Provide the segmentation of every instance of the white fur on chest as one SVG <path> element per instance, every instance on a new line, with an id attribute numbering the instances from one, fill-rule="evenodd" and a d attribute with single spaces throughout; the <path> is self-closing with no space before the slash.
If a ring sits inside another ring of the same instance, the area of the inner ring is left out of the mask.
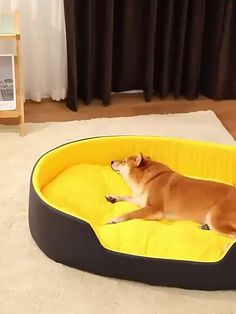
<path id="1" fill-rule="evenodd" d="M 143 191 L 143 187 L 141 187 L 135 183 L 130 180 L 129 181 L 131 182 L 127 182 L 132 191 L 132 199 L 134 203 L 142 207 L 146 206 L 147 200 L 147 196 L 145 192 Z"/>
<path id="2" fill-rule="evenodd" d="M 133 202 L 137 205 L 141 207 L 145 207 L 147 202 L 147 198 L 145 194 L 137 195 L 139 194 L 134 195 L 136 194 L 133 194 Z"/>
<path id="3" fill-rule="evenodd" d="M 143 187 L 142 185 L 138 185 L 135 181 L 130 178 L 129 172 L 129 168 L 126 166 L 124 166 L 121 172 L 124 179 L 132 191 L 132 202 L 137 205 L 141 207 L 145 207 L 147 202 L 147 196 L 143 189 Z"/>

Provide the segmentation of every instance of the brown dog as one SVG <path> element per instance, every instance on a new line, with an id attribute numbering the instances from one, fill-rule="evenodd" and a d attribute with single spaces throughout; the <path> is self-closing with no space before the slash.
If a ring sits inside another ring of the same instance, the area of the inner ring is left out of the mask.
<path id="1" fill-rule="evenodd" d="M 106 196 L 107 200 L 112 203 L 120 201 L 127 201 L 132 202 L 140 206 L 141 208 L 110 220 L 109 223 L 115 223 L 122 222 L 133 219 L 159 220 L 163 219 L 174 220 L 190 220 L 198 222 L 202 225 L 202 229 L 212 229 L 222 234 L 236 237 L 236 187 L 221 183 L 214 182 L 189 178 L 175 172 L 165 165 L 161 163 L 153 161 L 150 158 L 144 157 L 141 153 L 137 156 L 131 156 L 122 161 L 112 161 L 111 164 L 112 169 L 119 173 L 124 179 L 131 189 L 133 194 L 132 196 Z"/>

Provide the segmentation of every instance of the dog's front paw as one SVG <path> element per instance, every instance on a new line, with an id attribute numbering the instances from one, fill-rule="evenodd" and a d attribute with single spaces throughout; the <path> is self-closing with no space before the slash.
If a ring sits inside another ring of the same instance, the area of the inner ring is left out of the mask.
<path id="1" fill-rule="evenodd" d="M 118 217 L 117 218 L 113 218 L 108 221 L 107 224 L 116 224 L 123 221 L 122 220 L 122 219 Z"/>
<path id="2" fill-rule="evenodd" d="M 199 227 L 201 230 L 210 230 L 210 226 L 209 228 L 208 224 L 204 224 Z"/>
<path id="3" fill-rule="evenodd" d="M 106 195 L 105 197 L 108 202 L 112 203 L 112 204 L 117 202 L 119 200 L 114 196 L 110 195 Z"/>
<path id="4" fill-rule="evenodd" d="M 112 219 L 108 221 L 107 224 L 114 224 L 118 223 L 114 220 Z"/>

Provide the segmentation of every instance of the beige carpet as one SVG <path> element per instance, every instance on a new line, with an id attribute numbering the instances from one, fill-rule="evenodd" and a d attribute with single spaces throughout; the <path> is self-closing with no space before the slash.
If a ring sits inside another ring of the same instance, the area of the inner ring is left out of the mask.
<path id="1" fill-rule="evenodd" d="M 155 115 L 127 118 L 101 119 L 77 122 L 34 124 L 28 124 L 28 135 L 24 138 L 19 137 L 17 128 L 0 126 L 0 314 L 36 314 L 40 313 L 59 314 L 98 314 L 135 313 L 162 314 L 189 313 L 208 314 L 212 313 L 231 314 L 236 313 L 236 291 L 209 292 L 193 291 L 161 287 L 154 287 L 137 283 L 101 277 L 69 268 L 56 263 L 49 259 L 40 251 L 31 238 L 28 228 L 27 215 L 29 180 L 33 164 L 42 153 L 64 142 L 91 136 L 118 134 L 150 134 L 192 138 L 236 145 L 233 139 L 213 113 L 208 111 L 195 113 L 170 115 Z"/>

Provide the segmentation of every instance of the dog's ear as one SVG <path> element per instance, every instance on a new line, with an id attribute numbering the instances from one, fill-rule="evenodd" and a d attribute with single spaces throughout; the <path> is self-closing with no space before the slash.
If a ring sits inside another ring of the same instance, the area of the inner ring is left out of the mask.
<path id="1" fill-rule="evenodd" d="M 143 165 L 145 161 L 144 157 L 142 153 L 140 153 L 136 158 L 136 167 L 139 167 Z"/>

